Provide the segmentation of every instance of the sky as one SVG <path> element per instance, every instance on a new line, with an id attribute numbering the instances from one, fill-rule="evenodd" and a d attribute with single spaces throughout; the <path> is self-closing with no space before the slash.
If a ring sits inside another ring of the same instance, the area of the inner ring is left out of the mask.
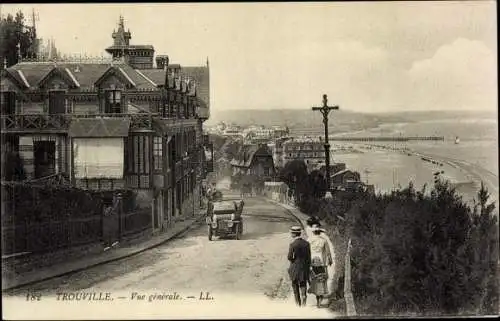
<path id="1" fill-rule="evenodd" d="M 211 106 L 212 111 L 232 109 L 267 109 L 278 108 L 299 109 L 321 104 L 323 94 L 328 94 L 330 105 L 339 105 L 341 109 L 364 112 L 419 110 L 497 110 L 497 63 L 496 6 L 495 1 L 450 1 L 418 2 L 217 3 L 136 4 L 1 4 L 2 15 L 22 10 L 27 16 L 33 9 L 38 13 L 37 30 L 39 37 L 46 39 L 53 38 L 58 50 L 64 54 L 107 55 L 103 49 L 112 44 L 111 34 L 116 27 L 120 14 L 124 16 L 125 26 L 132 34 L 131 44 L 153 44 L 156 54 L 168 54 L 171 62 L 187 66 L 205 65 L 208 58 L 210 68 Z"/>

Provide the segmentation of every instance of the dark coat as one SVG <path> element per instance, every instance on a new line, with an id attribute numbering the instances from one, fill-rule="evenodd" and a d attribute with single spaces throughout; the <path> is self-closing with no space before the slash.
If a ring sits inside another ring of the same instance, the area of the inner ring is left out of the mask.
<path id="1" fill-rule="evenodd" d="M 291 243 L 289 248 L 288 259 L 290 262 L 290 266 L 288 270 L 289 275 L 292 282 L 306 282 L 309 280 L 309 276 L 311 263 L 311 251 L 309 242 L 301 238 L 297 238 Z"/>

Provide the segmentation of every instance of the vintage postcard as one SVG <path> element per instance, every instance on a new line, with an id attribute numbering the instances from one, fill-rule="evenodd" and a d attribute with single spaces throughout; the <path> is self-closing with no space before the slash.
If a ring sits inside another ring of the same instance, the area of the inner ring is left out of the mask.
<path id="1" fill-rule="evenodd" d="M 196 3 L 2 4 L 0 29 L 2 236 L 2 313 L 5 320 L 209 319 L 378 318 L 408 317 L 495 316 L 499 313 L 498 154 L 498 121 L 496 1 L 450 1 L 348 2 Z"/>

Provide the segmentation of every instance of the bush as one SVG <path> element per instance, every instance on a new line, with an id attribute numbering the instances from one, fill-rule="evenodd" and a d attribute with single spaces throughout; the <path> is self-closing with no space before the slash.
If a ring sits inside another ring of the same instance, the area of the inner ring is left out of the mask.
<path id="1" fill-rule="evenodd" d="M 415 192 L 411 184 L 407 189 L 387 195 L 367 197 L 365 201 L 356 203 L 348 213 L 346 237 L 352 238 L 353 248 L 351 256 L 353 293 L 358 310 L 363 314 L 380 315 L 396 314 L 445 315 L 488 313 L 498 312 L 498 223 L 493 213 L 495 205 L 487 204 L 488 195 L 483 186 L 479 192 L 479 201 L 475 209 L 469 208 L 446 182 L 438 181 L 429 195 L 425 196 L 423 192 Z"/>

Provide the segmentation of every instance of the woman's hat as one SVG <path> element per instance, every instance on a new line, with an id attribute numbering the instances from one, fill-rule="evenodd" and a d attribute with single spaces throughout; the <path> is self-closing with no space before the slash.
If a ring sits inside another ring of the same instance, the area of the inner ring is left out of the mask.
<path id="1" fill-rule="evenodd" d="M 311 228 L 311 229 L 313 232 L 320 231 L 321 231 L 321 230 L 318 224 L 313 224 Z"/>

